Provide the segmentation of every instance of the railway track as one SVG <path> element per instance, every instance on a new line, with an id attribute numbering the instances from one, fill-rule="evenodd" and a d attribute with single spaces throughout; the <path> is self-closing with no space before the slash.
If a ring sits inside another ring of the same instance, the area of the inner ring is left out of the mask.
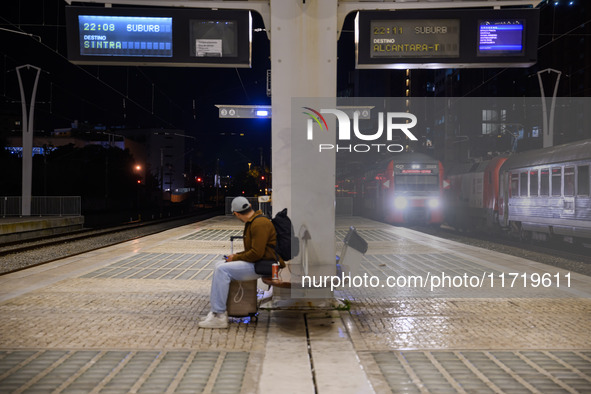
<path id="1" fill-rule="evenodd" d="M 82 230 L 71 234 L 40 238 L 16 243 L 6 244 L 0 248 L 0 275 L 6 274 L 41 265 L 63 258 L 83 253 L 165 231 L 172 228 L 204 220 L 220 214 L 218 210 L 207 210 L 180 217 L 162 219 L 155 221 L 134 223 L 96 230 Z"/>
<path id="2" fill-rule="evenodd" d="M 503 236 L 487 234 L 479 232 L 461 233 L 450 227 L 444 225 L 439 228 L 416 227 L 415 230 L 443 238 L 504 253 L 550 265 L 591 276 L 591 248 L 580 246 L 571 245 L 566 243 L 550 243 L 542 244 L 535 241 L 521 242 Z"/>

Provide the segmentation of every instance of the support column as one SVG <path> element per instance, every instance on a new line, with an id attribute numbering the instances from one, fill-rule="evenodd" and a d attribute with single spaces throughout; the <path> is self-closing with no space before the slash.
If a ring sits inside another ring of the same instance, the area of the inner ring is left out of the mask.
<path id="1" fill-rule="evenodd" d="M 34 114 L 37 86 L 41 69 L 31 65 L 24 65 L 16 68 L 17 75 L 20 89 L 22 108 L 22 197 L 21 216 L 30 216 L 31 212 L 32 176 L 32 154 Z M 30 107 L 27 115 L 26 96 L 20 72 L 22 68 L 32 68 L 36 70 L 36 74 L 31 97 Z"/>
<path id="2" fill-rule="evenodd" d="M 286 207 L 293 221 L 296 234 L 305 226 L 312 237 L 308 242 L 308 263 L 312 272 L 319 267 L 332 267 L 332 275 L 335 268 L 335 191 L 335 153 L 319 155 L 313 150 L 293 149 L 291 133 L 302 130 L 292 130 L 292 98 L 336 98 L 337 48 L 337 0 L 270 0 L 271 19 L 270 28 L 271 48 L 272 98 L 272 156 L 273 178 L 273 203 L 274 213 Z M 292 173 L 298 175 L 293 180 Z"/>
<path id="3" fill-rule="evenodd" d="M 537 73 L 541 93 L 543 116 L 543 148 L 554 146 L 554 124 L 555 106 L 559 83 L 561 75 L 561 71 L 548 68 Z M 550 74 L 551 72 L 557 75 L 556 76 L 552 98 L 550 106 L 550 114 L 548 119 L 547 101 L 544 88 L 544 84 L 542 80 L 542 77 L 544 73 Z"/>

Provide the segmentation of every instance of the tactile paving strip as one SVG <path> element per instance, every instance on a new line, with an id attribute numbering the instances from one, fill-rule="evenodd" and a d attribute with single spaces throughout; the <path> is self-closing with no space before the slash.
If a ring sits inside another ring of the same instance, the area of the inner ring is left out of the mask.
<path id="1" fill-rule="evenodd" d="M 354 301 L 349 315 L 351 320 L 348 325 L 353 332 L 351 338 L 359 351 L 412 350 L 494 349 L 498 351 L 510 349 L 534 350 L 542 348 L 549 350 L 562 350 L 591 349 L 591 338 L 588 334 L 591 329 L 591 301 L 584 299 L 468 299 L 413 298 L 404 297 L 397 299 L 388 296 L 367 298 Z"/>
<path id="2" fill-rule="evenodd" d="M 431 288 L 432 276 L 436 275 L 439 279 L 442 274 L 451 278 L 455 276 L 465 277 L 463 276 L 482 278 L 483 274 L 498 276 L 500 272 L 484 265 L 449 253 L 418 253 L 406 255 L 379 254 L 373 255 L 364 255 L 359 269 L 350 275 L 360 277 L 364 275 L 377 279 L 373 282 L 376 286 L 363 283 L 360 287 L 353 282 L 345 288 L 341 287 L 340 290 L 344 290 L 344 296 L 354 299 L 373 297 L 399 297 L 403 296 L 420 297 L 440 297 L 444 296 L 463 297 L 469 296 L 476 297 L 490 297 L 499 296 L 503 293 L 499 291 L 492 294 L 484 292 L 489 286 L 489 281 L 485 281 L 487 286 L 483 289 L 479 288 L 475 289 L 461 287 L 455 288 L 440 287 L 435 289 Z M 400 278 L 399 282 L 387 280 Z"/>
<path id="3" fill-rule="evenodd" d="M 365 230 L 357 230 L 357 232 L 361 238 L 368 242 L 398 241 L 404 239 L 394 234 L 390 232 L 378 229 L 377 230 L 371 229 Z M 349 230 L 336 229 L 335 233 L 338 242 L 343 242 L 345 237 Z"/>
<path id="4" fill-rule="evenodd" d="M 0 392 L 107 393 L 162 393 L 167 392 L 189 393 L 209 392 L 240 393 L 250 352 L 176 351 L 126 351 L 56 350 L 18 351 L 0 351 Z"/>
<path id="5" fill-rule="evenodd" d="M 390 254 L 378 255 L 365 255 L 362 264 L 363 268 L 368 274 L 373 275 L 386 277 L 390 275 L 421 275 L 426 277 L 427 273 L 444 272 L 449 275 L 480 275 L 484 272 L 496 274 L 501 272 L 493 269 L 488 266 L 466 259 L 454 254 L 448 253 L 421 253 L 409 255 L 394 255 Z"/>
<path id="6" fill-rule="evenodd" d="M 340 261 L 341 268 L 355 278 L 356 282 L 350 280 L 343 289 L 338 283 L 336 287 L 346 292 L 345 297 L 359 298 L 380 296 L 407 297 L 444 297 L 453 298 L 460 297 L 487 298 L 510 297 L 546 298 L 551 297 L 571 297 L 565 275 L 560 277 L 563 287 L 558 286 L 556 280 L 547 286 L 542 286 L 540 280 L 536 286 L 533 279 L 542 277 L 539 272 L 532 276 L 533 270 L 528 274 L 525 270 L 513 269 L 509 272 L 501 271 L 498 266 L 452 253 L 440 253 L 388 254 L 367 254 L 362 257 L 361 264 L 348 266 L 346 261 Z M 336 275 L 341 278 L 342 274 L 339 270 Z M 546 279 L 556 279 L 556 274 Z M 365 276 L 369 279 L 360 280 Z"/>
<path id="7" fill-rule="evenodd" d="M 229 241 L 231 236 L 243 236 L 243 230 L 217 229 L 204 229 L 180 238 L 180 240 L 186 240 L 209 241 Z"/>
<path id="8" fill-rule="evenodd" d="M 372 355 L 384 378 L 393 392 L 419 393 L 424 392 L 449 392 L 508 393 L 512 392 L 575 393 L 591 393 L 591 351 L 400 351 L 393 352 L 376 352 Z"/>
<path id="9" fill-rule="evenodd" d="M 216 262 L 222 259 L 222 256 L 218 254 L 198 254 L 176 253 L 138 253 L 138 254 L 116 262 L 107 266 L 94 271 L 83 276 L 83 278 L 102 278 L 131 279 L 157 279 L 180 280 L 205 280 L 209 279 L 213 271 Z"/>

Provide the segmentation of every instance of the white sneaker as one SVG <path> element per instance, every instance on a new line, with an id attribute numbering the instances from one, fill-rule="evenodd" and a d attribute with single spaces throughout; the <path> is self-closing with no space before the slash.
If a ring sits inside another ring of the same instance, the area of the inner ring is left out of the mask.
<path id="1" fill-rule="evenodd" d="M 204 321 L 208 319 L 210 319 L 215 316 L 214 312 L 210 311 L 205 317 L 202 317 L 201 316 L 200 321 Z"/>
<path id="2" fill-rule="evenodd" d="M 202 328 L 228 328 L 228 319 L 227 312 L 221 313 L 216 313 L 210 312 L 207 316 L 205 320 L 199 322 L 198 326 Z"/>

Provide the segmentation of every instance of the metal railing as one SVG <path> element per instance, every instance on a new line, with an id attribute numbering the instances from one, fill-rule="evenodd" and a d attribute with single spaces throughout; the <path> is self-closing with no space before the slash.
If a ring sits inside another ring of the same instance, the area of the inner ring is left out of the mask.
<path id="1" fill-rule="evenodd" d="M 31 196 L 31 212 L 30 216 L 81 216 L 81 196 Z M 0 217 L 15 216 L 22 216 L 22 197 L 18 196 L 5 196 L 0 198 Z"/>

